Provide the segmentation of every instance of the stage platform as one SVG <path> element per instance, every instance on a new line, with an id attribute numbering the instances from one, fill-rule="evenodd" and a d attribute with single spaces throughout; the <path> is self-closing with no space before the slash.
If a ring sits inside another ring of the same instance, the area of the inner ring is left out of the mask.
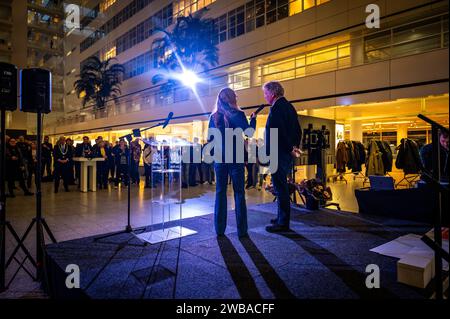
<path id="1" fill-rule="evenodd" d="M 249 238 L 238 240 L 234 213 L 229 211 L 226 235 L 220 238 L 214 234 L 213 214 L 183 220 L 182 225 L 197 232 L 193 235 L 153 245 L 141 246 L 142 242 L 131 234 L 122 234 L 95 242 L 93 237 L 84 238 L 48 245 L 47 267 L 50 275 L 48 292 L 55 298 L 131 299 L 168 298 L 200 299 L 205 298 L 233 299 L 238 298 L 370 299 L 414 298 L 429 298 L 430 289 L 416 289 L 396 282 L 396 259 L 382 256 L 368 250 L 407 233 L 425 233 L 431 226 L 397 220 L 363 217 L 357 214 L 324 210 L 314 212 L 293 208 L 292 215 L 291 231 L 279 234 L 266 233 L 265 227 L 276 211 L 276 203 L 253 205 L 248 212 Z M 365 270 L 368 264 L 377 264 L 381 272 L 381 289 L 368 289 L 365 284 L 367 274 Z M 68 264 L 77 264 L 80 269 L 81 289 L 67 289 L 65 283 L 67 275 L 65 269 Z"/>

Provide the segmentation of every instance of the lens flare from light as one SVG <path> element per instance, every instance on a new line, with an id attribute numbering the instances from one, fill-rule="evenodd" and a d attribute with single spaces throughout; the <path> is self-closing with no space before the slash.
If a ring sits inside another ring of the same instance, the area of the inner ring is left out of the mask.
<path id="1" fill-rule="evenodd" d="M 183 70 L 183 73 L 180 73 L 177 77 L 183 84 L 184 85 L 191 88 L 192 89 L 194 89 L 196 84 L 201 82 L 201 80 L 194 72 L 187 70 Z"/>

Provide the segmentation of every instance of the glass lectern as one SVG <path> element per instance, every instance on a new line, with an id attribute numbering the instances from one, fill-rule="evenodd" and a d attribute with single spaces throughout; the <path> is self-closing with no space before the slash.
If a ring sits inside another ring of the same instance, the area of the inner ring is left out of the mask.
<path id="1" fill-rule="evenodd" d="M 190 144 L 178 139 L 172 139 L 168 141 L 161 141 L 145 142 L 150 144 L 152 148 L 152 163 L 151 214 L 151 231 L 139 234 L 139 238 L 153 244 L 194 234 L 197 232 L 182 226 L 183 213 L 182 208 L 183 201 L 182 194 L 182 159 L 183 151 Z"/>

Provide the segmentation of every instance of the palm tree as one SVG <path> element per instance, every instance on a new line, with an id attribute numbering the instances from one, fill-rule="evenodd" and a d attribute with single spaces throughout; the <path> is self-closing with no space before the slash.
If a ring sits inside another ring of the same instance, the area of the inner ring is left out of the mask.
<path id="1" fill-rule="evenodd" d="M 81 69 L 78 80 L 73 84 L 78 97 L 82 99 L 82 103 L 83 107 L 90 101 L 94 102 L 94 110 L 98 110 L 104 108 L 108 99 L 112 97 L 116 100 L 121 93 L 120 86 L 122 82 L 122 76 L 124 73 L 124 66 L 118 63 L 110 63 L 116 58 L 110 58 L 102 62 L 97 56 L 92 56 L 86 60 Z"/>
<path id="2" fill-rule="evenodd" d="M 162 32 L 163 36 L 154 40 L 152 44 L 156 66 L 159 72 L 152 77 L 152 83 L 156 84 L 160 82 L 166 81 L 161 87 L 162 92 L 167 92 L 180 85 L 180 81 L 172 75 L 181 73 L 185 70 L 189 70 L 195 73 L 201 72 L 217 65 L 219 60 L 214 20 L 207 18 L 202 18 L 207 9 L 205 8 L 198 11 L 193 15 L 177 17 L 175 26 L 169 31 L 158 28 L 158 31 Z"/>

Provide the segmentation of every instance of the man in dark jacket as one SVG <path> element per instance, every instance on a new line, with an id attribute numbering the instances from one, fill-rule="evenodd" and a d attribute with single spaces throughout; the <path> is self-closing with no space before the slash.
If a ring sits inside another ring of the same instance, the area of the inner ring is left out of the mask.
<path id="1" fill-rule="evenodd" d="M 266 150 L 270 150 L 270 139 L 271 129 L 278 129 L 278 155 L 270 154 L 271 157 L 278 156 L 278 168 L 275 172 L 271 172 L 271 176 L 274 188 L 277 195 L 278 213 L 277 218 L 271 220 L 272 225 L 266 227 L 267 232 L 279 232 L 288 230 L 290 221 L 290 201 L 287 177 L 292 168 L 293 160 L 293 152 L 299 148 L 301 140 L 301 129 L 296 111 L 292 104 L 284 97 L 284 90 L 280 83 L 275 81 L 266 83 L 263 87 L 264 98 L 271 106 L 265 129 L 265 142 L 267 146 Z"/>
<path id="2" fill-rule="evenodd" d="M 448 161 L 449 149 L 449 135 L 444 132 L 439 133 L 440 155 L 440 165 L 441 175 L 440 179 L 444 182 L 449 182 L 449 169 L 448 165 L 449 165 Z M 422 147 L 420 151 L 420 157 L 423 165 L 426 171 L 432 174 L 433 172 L 433 155 L 432 153 L 433 149 L 433 145 L 431 143 Z M 426 180 L 423 175 L 422 179 Z"/>
<path id="3" fill-rule="evenodd" d="M 61 136 L 58 142 L 54 149 L 54 181 L 55 183 L 54 188 L 54 192 L 58 194 L 58 190 L 61 177 L 63 180 L 64 190 L 68 193 L 69 189 L 68 187 L 71 180 L 70 176 L 71 172 L 71 163 L 73 155 L 72 150 L 70 146 L 66 144 L 66 138 Z"/>
<path id="4" fill-rule="evenodd" d="M 25 166 L 23 161 L 23 157 L 15 139 L 14 138 L 10 138 L 6 147 L 6 179 L 8 183 L 9 197 L 15 197 L 14 191 L 15 185 L 15 180 L 18 180 L 20 186 L 24 192 L 25 196 L 34 195 L 28 189 L 25 184 L 24 176 Z"/>
<path id="5" fill-rule="evenodd" d="M 46 136 L 44 137 L 44 141 L 42 144 L 42 159 L 41 176 L 44 177 L 44 172 L 46 169 L 47 173 L 48 178 L 52 175 L 52 171 L 51 166 L 53 150 L 53 145 L 49 142 L 49 138 L 50 137 Z"/>

